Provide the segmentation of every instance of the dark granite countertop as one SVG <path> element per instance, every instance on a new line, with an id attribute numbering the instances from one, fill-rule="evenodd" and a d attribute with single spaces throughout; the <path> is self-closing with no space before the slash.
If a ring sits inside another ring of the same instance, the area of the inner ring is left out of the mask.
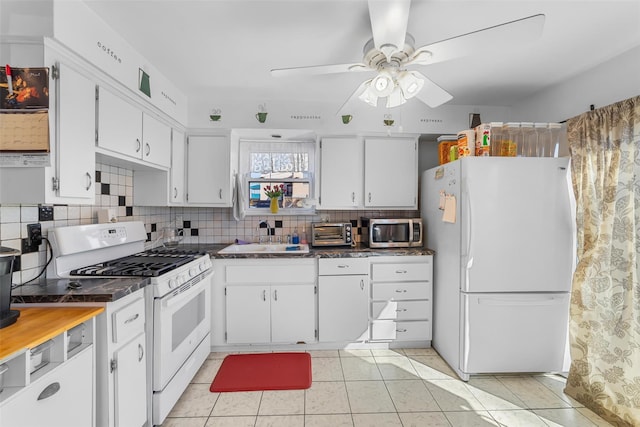
<path id="1" fill-rule="evenodd" d="M 69 288 L 70 279 L 48 279 L 40 284 L 33 284 L 21 286 L 12 290 L 12 303 L 16 304 L 47 303 L 106 303 L 115 301 L 148 285 L 150 279 L 140 278 L 103 278 L 99 279 L 81 278 L 72 281 L 79 281 L 82 286 L 77 289 Z M 182 248 L 206 252 L 213 258 L 229 259 L 238 258 L 244 259 L 259 258 L 354 258 L 385 256 L 401 256 L 434 255 L 434 251 L 427 248 L 372 249 L 361 244 L 355 247 L 333 247 L 311 248 L 309 252 L 304 254 L 276 253 L 244 254 L 219 254 L 218 252 L 230 244 L 183 244 Z"/>
<path id="2" fill-rule="evenodd" d="M 49 279 L 40 284 L 31 284 L 18 287 L 12 290 L 12 303 L 16 304 L 27 303 L 104 303 L 112 302 L 137 291 L 143 288 L 149 284 L 149 278 L 106 278 L 102 279 L 80 278 L 78 279 Z M 68 287 L 70 281 L 80 282 L 81 287 L 76 289 Z"/>
<path id="3" fill-rule="evenodd" d="M 358 245 L 354 247 L 310 247 L 309 253 L 272 253 L 230 254 L 223 254 L 217 253 L 222 249 L 231 244 L 204 244 L 200 245 L 186 244 L 180 246 L 188 249 L 206 252 L 213 258 L 229 259 L 240 258 L 328 258 L 352 258 L 384 256 L 404 256 L 427 255 L 434 255 L 436 251 L 426 248 L 404 248 L 382 249 L 373 249 L 363 245 Z"/>

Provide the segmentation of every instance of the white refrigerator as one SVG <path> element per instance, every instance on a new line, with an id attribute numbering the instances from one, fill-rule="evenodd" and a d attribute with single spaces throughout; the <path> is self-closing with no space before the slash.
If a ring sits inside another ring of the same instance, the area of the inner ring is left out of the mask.
<path id="1" fill-rule="evenodd" d="M 472 374 L 519 372 L 562 372 L 568 368 L 567 339 L 570 287 L 575 264 L 575 204 L 571 187 L 568 158 L 543 158 L 467 157 L 423 172 L 421 179 L 421 213 L 426 229 L 425 246 L 434 250 L 434 312 L 432 345 L 464 381 Z"/>

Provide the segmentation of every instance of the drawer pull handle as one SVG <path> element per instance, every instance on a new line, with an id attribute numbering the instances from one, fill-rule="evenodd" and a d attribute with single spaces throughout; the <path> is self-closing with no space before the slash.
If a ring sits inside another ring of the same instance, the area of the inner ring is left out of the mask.
<path id="1" fill-rule="evenodd" d="M 141 141 L 138 139 L 136 139 L 136 148 L 135 152 L 137 153 L 141 151 L 140 150 L 142 146 Z"/>
<path id="2" fill-rule="evenodd" d="M 364 281 L 362 278 L 360 281 L 360 286 L 361 290 L 364 290 Z"/>
<path id="3" fill-rule="evenodd" d="M 277 290 L 274 290 L 274 301 L 278 301 L 278 297 Z"/>
<path id="4" fill-rule="evenodd" d="M 127 320 L 123 323 L 128 324 L 134 321 L 140 316 L 139 313 L 136 313 L 136 314 L 127 319 Z"/>
<path id="5" fill-rule="evenodd" d="M 339 265 L 336 267 L 341 268 L 349 268 L 349 265 Z"/>
<path id="6" fill-rule="evenodd" d="M 178 192 L 177 187 L 174 187 L 174 199 L 177 198 Z"/>
<path id="7" fill-rule="evenodd" d="M 139 356 L 138 361 L 141 362 L 144 356 L 144 349 L 142 345 L 140 344 L 138 344 Z"/>
<path id="8" fill-rule="evenodd" d="M 93 182 L 92 181 L 92 175 L 88 172 L 86 172 L 86 175 L 88 179 L 88 183 L 86 188 L 86 191 L 90 190 L 91 187 Z"/>
<path id="9" fill-rule="evenodd" d="M 60 385 L 59 382 L 54 382 L 46 387 L 40 394 L 37 399 L 38 400 L 43 400 L 48 398 L 52 396 L 57 393 L 60 389 Z"/>
<path id="10" fill-rule="evenodd" d="M 147 143 L 145 144 L 146 150 L 146 154 L 144 155 L 149 156 L 150 154 L 150 147 L 149 143 Z"/>
<path id="11" fill-rule="evenodd" d="M 396 273 L 399 274 L 405 274 L 408 272 L 405 270 L 396 270 Z"/>
<path id="12" fill-rule="evenodd" d="M 398 309 L 394 311 L 398 312 L 405 312 L 408 310 L 406 309 Z"/>
<path id="13" fill-rule="evenodd" d="M 266 301 L 266 290 L 263 290 L 263 294 L 262 297 L 263 301 Z"/>
<path id="14" fill-rule="evenodd" d="M 396 329 L 396 332 L 401 333 L 407 332 L 407 329 Z"/>
<path id="15" fill-rule="evenodd" d="M 395 292 L 398 293 L 405 293 L 408 291 L 405 289 L 396 289 Z"/>

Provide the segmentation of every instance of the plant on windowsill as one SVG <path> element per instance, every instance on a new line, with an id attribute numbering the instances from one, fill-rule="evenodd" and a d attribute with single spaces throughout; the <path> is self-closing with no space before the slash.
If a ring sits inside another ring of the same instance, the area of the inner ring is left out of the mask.
<path id="1" fill-rule="evenodd" d="M 284 193 L 284 183 L 279 185 L 274 185 L 273 187 L 270 185 L 266 185 L 263 189 L 265 193 L 270 199 L 270 209 L 271 213 L 276 214 L 279 208 L 278 201 Z"/>

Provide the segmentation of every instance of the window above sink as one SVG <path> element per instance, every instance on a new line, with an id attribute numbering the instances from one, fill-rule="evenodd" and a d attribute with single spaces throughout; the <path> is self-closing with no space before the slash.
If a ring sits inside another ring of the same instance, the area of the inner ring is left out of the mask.
<path id="1" fill-rule="evenodd" d="M 278 199 L 279 214 L 301 215 L 315 213 L 314 188 L 315 151 L 316 141 L 250 141 L 240 140 L 240 172 L 242 179 L 241 184 L 244 197 L 246 215 L 263 215 L 269 212 L 270 199 L 265 192 L 265 186 L 273 188 L 282 185 L 285 193 Z"/>

